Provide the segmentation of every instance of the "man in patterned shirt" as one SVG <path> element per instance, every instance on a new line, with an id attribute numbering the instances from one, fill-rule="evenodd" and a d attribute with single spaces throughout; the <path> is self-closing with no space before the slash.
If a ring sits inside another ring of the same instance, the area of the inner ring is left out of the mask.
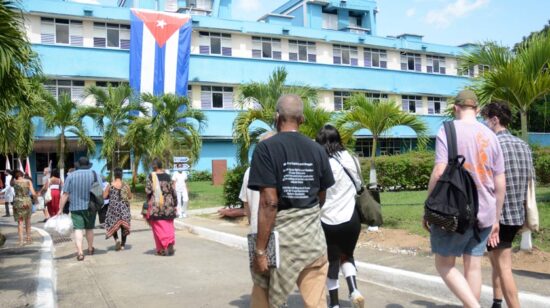
<path id="1" fill-rule="evenodd" d="M 528 145 L 522 140 L 510 134 L 507 128 L 512 119 L 512 113 L 507 104 L 494 102 L 485 106 L 481 113 L 488 127 L 495 132 L 501 146 L 505 162 L 506 193 L 500 221 L 499 237 L 500 241 L 497 247 L 488 247 L 489 254 L 493 270 L 492 278 L 494 299 L 493 308 L 501 307 L 503 295 L 509 308 L 520 307 L 517 290 L 512 273 L 512 257 L 511 248 L 513 240 L 525 221 L 525 202 L 527 194 L 528 183 L 534 176 L 531 151 Z"/>

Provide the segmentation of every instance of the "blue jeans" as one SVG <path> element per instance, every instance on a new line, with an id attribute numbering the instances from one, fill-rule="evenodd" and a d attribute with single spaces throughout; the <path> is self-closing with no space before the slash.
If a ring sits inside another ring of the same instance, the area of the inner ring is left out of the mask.
<path id="1" fill-rule="evenodd" d="M 461 257 L 464 254 L 475 256 L 483 256 L 487 245 L 487 241 L 491 231 L 492 227 L 488 227 L 480 230 L 480 237 L 481 241 L 478 242 L 475 238 L 473 228 L 469 228 L 463 235 L 455 232 L 449 232 L 433 225 L 431 227 L 431 233 L 430 240 L 432 248 L 432 252 L 446 257 L 451 256 Z"/>

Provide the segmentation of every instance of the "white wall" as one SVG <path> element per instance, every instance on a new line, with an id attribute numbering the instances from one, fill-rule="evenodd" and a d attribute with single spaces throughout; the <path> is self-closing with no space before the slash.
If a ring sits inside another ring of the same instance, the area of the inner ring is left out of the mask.
<path id="1" fill-rule="evenodd" d="M 387 53 L 387 58 L 388 63 L 387 64 L 387 68 L 391 70 L 401 70 L 401 65 L 400 67 L 401 59 L 400 61 L 401 57 L 400 52 L 396 50 L 388 50 Z"/>
<path id="2" fill-rule="evenodd" d="M 249 35 L 235 34 L 231 34 L 231 38 L 232 56 L 237 57 L 252 58 L 252 37 Z"/>
<path id="3" fill-rule="evenodd" d="M 334 98 L 333 91 L 318 91 L 318 106 L 328 111 L 334 111 Z"/>
<path id="4" fill-rule="evenodd" d="M 24 20 L 24 24 L 27 35 L 28 38 L 31 43 L 40 43 L 41 41 L 40 26 L 40 18 L 39 16 L 31 15 L 25 15 Z"/>
<path id="5" fill-rule="evenodd" d="M 324 43 L 320 42 L 316 42 L 316 53 L 317 63 L 329 64 L 333 64 L 333 49 L 332 44 Z"/>

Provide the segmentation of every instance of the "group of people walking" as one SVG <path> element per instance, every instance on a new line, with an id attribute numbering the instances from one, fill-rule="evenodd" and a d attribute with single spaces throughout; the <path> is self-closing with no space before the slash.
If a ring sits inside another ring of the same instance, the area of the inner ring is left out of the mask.
<path id="1" fill-rule="evenodd" d="M 340 307 L 338 275 L 342 273 L 348 285 L 349 299 L 353 307 L 364 307 L 365 299 L 357 287 L 354 252 L 361 229 L 360 221 L 355 204 L 355 196 L 361 188 L 361 171 L 355 157 L 344 148 L 338 131 L 334 126 L 326 125 L 317 133 L 316 143 L 298 132 L 299 127 L 304 121 L 302 100 L 296 95 L 284 95 L 277 101 L 276 120 L 277 134 L 270 133 L 262 138 L 255 149 L 250 167 L 245 174 L 240 196 L 250 217 L 251 232 L 257 233 L 251 268 L 253 284 L 250 307 L 280 307 L 285 305 L 288 296 L 296 283 L 302 295 L 305 307 L 327 307 L 326 294 L 328 289 L 328 307 Z M 474 179 L 479 207 L 476 223 L 463 234 L 446 231 L 436 226 L 423 222 L 430 235 L 432 250 L 435 256 L 435 267 L 451 291 L 461 300 L 465 307 L 479 307 L 481 288 L 481 258 L 488 250 L 493 270 L 494 308 L 500 308 L 504 299 L 508 307 L 519 307 L 518 294 L 511 271 L 511 253 L 512 241 L 525 221 L 525 205 L 528 183 L 534 179 L 531 151 L 525 142 L 511 135 L 507 128 L 513 118 L 510 109 L 505 103 L 492 102 L 479 111 L 477 98 L 472 91 L 464 90 L 457 95 L 454 108 L 458 153 L 465 158 L 465 167 Z M 430 194 L 449 163 L 445 131 L 441 129 L 436 140 L 436 159 L 429 185 Z M 278 232 L 280 259 L 279 267 L 268 267 L 268 241 L 273 230 Z M 456 257 L 464 257 L 464 275 L 455 268 Z M 480 111 L 485 123 L 478 122 L 477 116 Z"/>

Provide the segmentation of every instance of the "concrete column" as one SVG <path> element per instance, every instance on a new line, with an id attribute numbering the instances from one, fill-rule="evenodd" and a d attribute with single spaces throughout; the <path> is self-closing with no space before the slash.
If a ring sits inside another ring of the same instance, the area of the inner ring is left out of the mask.
<path id="1" fill-rule="evenodd" d="M 348 10 L 343 8 L 339 8 L 338 11 L 338 30 L 342 30 L 347 28 L 349 25 L 349 12 Z"/>

